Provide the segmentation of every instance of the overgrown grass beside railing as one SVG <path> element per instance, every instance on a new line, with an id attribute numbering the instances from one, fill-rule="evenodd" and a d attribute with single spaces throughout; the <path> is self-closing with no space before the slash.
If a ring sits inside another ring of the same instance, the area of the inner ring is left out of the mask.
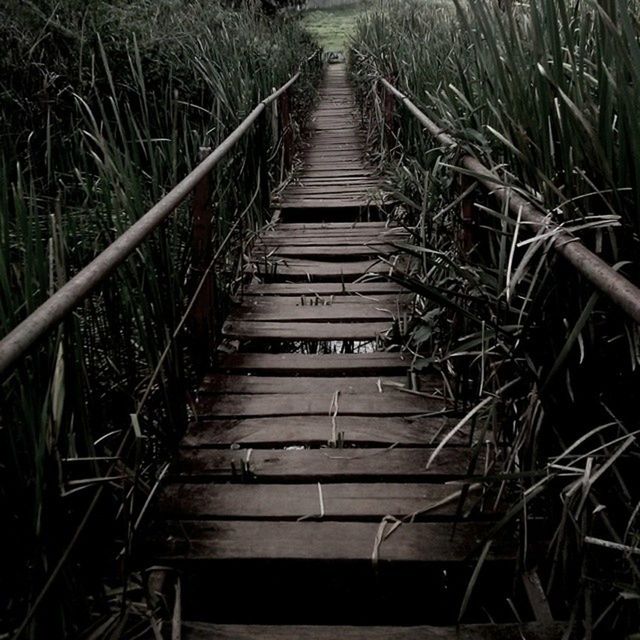
<path id="1" fill-rule="evenodd" d="M 550 549 L 541 570 L 558 615 L 569 618 L 580 637 L 605 630 L 620 638 L 637 628 L 640 586 L 637 559 L 639 496 L 632 472 L 638 455 L 635 389 L 638 383 L 638 329 L 550 250 L 550 235 L 531 235 L 530 229 L 456 167 L 461 152 L 475 155 L 616 268 L 637 281 L 638 144 L 634 115 L 640 92 L 636 64 L 638 48 L 638 3 L 616 2 L 548 2 L 507 4 L 505 12 L 495 3 L 392 3 L 362 19 L 352 45 L 351 62 L 366 117 L 391 176 L 390 181 L 401 204 L 395 214 L 415 232 L 420 269 L 401 278 L 422 296 L 423 306 L 406 341 L 420 356 L 416 366 L 436 366 L 446 373 L 473 415 L 482 445 L 512 477 L 500 493 L 518 506 L 511 514 L 531 541 L 547 535 Z M 388 102 L 375 78 L 388 78 L 461 143 L 457 150 L 438 148 L 412 115 L 398 106 L 392 120 L 392 136 L 383 130 Z M 476 223 L 464 228 L 460 221 L 460 207 L 472 208 Z M 535 529 L 541 515 L 548 519 L 552 528 Z M 619 545 L 615 551 L 601 546 L 609 542 Z"/>
<path id="2" fill-rule="evenodd" d="M 8 53 L 0 58 L 0 135 L 3 151 L 0 160 L 0 331 L 6 333 L 130 225 L 194 166 L 201 146 L 216 147 L 262 98 L 289 79 L 316 47 L 295 22 L 265 18 L 251 3 L 232 11 L 215 2 L 164 0 L 157 2 L 30 3 L 4 4 L 0 9 L 0 35 Z M 0 576 L 0 618 L 8 631 L 26 620 L 23 637 L 71 638 L 90 627 L 101 637 L 132 637 L 147 626 L 140 579 L 131 570 L 132 542 L 148 496 L 187 417 L 188 389 L 193 380 L 187 352 L 189 331 L 171 339 L 195 285 L 189 268 L 191 220 L 184 206 L 94 295 L 87 299 L 47 342 L 35 351 L 2 383 L 0 505 L 6 525 Z M 271 121 L 266 116 L 213 174 L 214 251 L 230 233 L 232 241 L 216 260 L 217 313 L 224 314 L 242 267 L 243 254 L 251 233 L 265 222 L 268 175 L 280 178 L 280 140 L 274 137 Z M 293 94 L 294 112 L 301 118 L 311 101 L 319 63 L 308 62 Z M 167 344 L 170 352 L 156 378 L 151 377 Z M 120 448 L 125 433 L 133 433 L 130 447 Z"/>

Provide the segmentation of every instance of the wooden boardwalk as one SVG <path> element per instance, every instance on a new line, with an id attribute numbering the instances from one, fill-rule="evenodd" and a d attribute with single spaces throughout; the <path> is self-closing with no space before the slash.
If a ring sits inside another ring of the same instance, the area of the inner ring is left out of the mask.
<path id="1" fill-rule="evenodd" d="M 353 93 L 348 81 L 344 65 L 332 65 L 327 68 L 319 94 L 320 102 L 311 122 L 312 140 L 304 155 L 302 171 L 277 195 L 276 204 L 285 214 L 297 213 L 297 219 L 309 220 L 310 210 L 322 210 L 325 217 L 328 210 L 343 211 L 358 208 L 362 210 L 375 209 L 384 203 L 384 197 L 380 190 L 380 181 L 363 160 L 365 153 L 364 137 L 359 128 Z"/>
<path id="2" fill-rule="evenodd" d="M 363 160 L 362 140 L 355 125 L 351 94 L 343 65 L 330 67 L 315 122 L 317 131 L 300 180 L 281 192 L 281 207 L 300 221 L 306 212 L 314 222 L 281 222 L 261 236 L 252 253 L 253 280 L 225 323 L 223 333 L 239 347 L 204 378 L 195 403 L 197 419 L 190 425 L 159 501 L 150 554 L 151 563 L 180 569 L 182 618 L 182 637 L 190 640 L 237 639 L 443 639 L 464 638 L 538 640 L 560 637 L 559 629 L 517 583 L 517 538 L 507 534 L 493 544 L 461 628 L 454 624 L 482 542 L 495 517 L 482 511 L 484 493 L 472 489 L 461 511 L 459 498 L 473 458 L 473 433 L 461 429 L 430 465 L 429 458 L 451 419 L 443 385 L 437 375 L 409 376 L 410 358 L 384 349 L 410 310 L 413 296 L 385 277 L 391 266 L 407 263 L 396 243 L 409 241 L 406 232 L 379 222 L 359 222 L 364 210 L 369 218 L 379 182 Z M 353 218 L 348 222 L 322 222 L 324 208 L 330 221 L 337 208 Z M 525 622 L 516 625 L 512 605 Z"/>

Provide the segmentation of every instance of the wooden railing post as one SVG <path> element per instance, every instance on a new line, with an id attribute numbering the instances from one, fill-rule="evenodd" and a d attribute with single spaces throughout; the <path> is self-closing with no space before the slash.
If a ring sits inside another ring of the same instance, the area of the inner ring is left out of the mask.
<path id="1" fill-rule="evenodd" d="M 465 195 L 462 199 L 460 207 L 461 213 L 461 248 L 465 255 L 469 255 L 477 241 L 476 232 L 476 216 L 474 190 L 475 181 L 472 177 L 463 174 L 460 179 L 461 192 Z"/>
<path id="2" fill-rule="evenodd" d="M 384 123 L 385 143 L 388 150 L 390 150 L 394 147 L 396 135 L 394 125 L 395 103 L 395 96 L 383 86 L 384 97 L 383 101 L 384 109 Z M 388 81 L 393 85 L 393 79 L 389 78 Z"/>
<path id="3" fill-rule="evenodd" d="M 282 133 L 282 166 L 285 171 L 291 167 L 293 150 L 293 132 L 291 114 L 290 96 L 288 91 L 283 93 L 280 99 L 280 108 L 279 112 L 280 120 L 280 129 Z"/>
<path id="4" fill-rule="evenodd" d="M 207 174 L 194 188 L 191 208 L 192 214 L 192 290 L 196 296 L 191 313 L 191 331 L 192 337 L 191 346 L 193 363 L 197 373 L 202 376 L 211 364 L 215 338 L 216 325 L 215 318 L 215 270 L 209 268 L 213 255 L 213 210 L 211 205 L 212 187 L 211 174 Z M 204 147 L 199 150 L 198 162 L 202 162 L 211 152 L 210 148 Z M 204 276 L 205 279 L 199 292 L 195 293 Z"/>

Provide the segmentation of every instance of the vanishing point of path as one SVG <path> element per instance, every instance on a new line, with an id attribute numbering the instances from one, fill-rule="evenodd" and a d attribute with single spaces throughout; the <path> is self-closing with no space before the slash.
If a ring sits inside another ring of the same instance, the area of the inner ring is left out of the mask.
<path id="1" fill-rule="evenodd" d="M 429 457 L 451 423 L 440 376 L 410 374 L 411 357 L 385 350 L 410 312 L 412 295 L 385 277 L 392 265 L 402 270 L 410 265 L 396 244 L 410 241 L 407 231 L 385 224 L 379 180 L 365 161 L 364 148 L 345 65 L 328 66 L 301 173 L 278 194 L 281 218 L 255 242 L 251 260 L 253 282 L 246 287 L 222 330 L 237 352 L 219 357 L 217 367 L 202 381 L 195 406 L 198 418 L 189 428 L 159 500 L 149 548 L 150 565 L 172 567 L 180 577 L 179 607 L 181 637 L 190 640 L 469 639 L 540 640 L 560 637 L 559 629 L 517 568 L 517 532 L 495 541 L 480 574 L 462 626 L 456 627 L 457 614 L 482 546 L 480 541 L 496 521 L 481 508 L 489 496 L 471 491 L 461 510 L 459 496 L 474 455 L 474 434 L 462 429 L 429 466 Z M 512 604 L 525 621 L 516 625 L 507 598 L 520 598 Z M 477 469 L 489 463 L 481 457 Z"/>

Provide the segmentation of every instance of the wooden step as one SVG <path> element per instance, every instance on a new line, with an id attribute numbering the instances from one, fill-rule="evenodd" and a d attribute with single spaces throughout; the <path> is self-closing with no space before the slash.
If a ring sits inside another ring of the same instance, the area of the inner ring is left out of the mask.
<path id="1" fill-rule="evenodd" d="M 254 394 L 275 393 L 293 394 L 326 393 L 332 394 L 338 391 L 342 394 L 378 393 L 398 387 L 406 388 L 407 380 L 406 376 L 386 376 L 374 377 L 370 376 L 352 377 L 343 376 L 325 377 L 298 376 L 294 377 L 209 374 L 204 379 L 198 393 L 219 394 L 227 394 L 250 393 Z M 420 380 L 420 391 L 433 394 L 441 391 L 442 385 L 438 378 Z"/>
<path id="2" fill-rule="evenodd" d="M 392 258 L 393 267 L 381 260 L 350 261 L 350 262 L 310 260 L 272 257 L 265 260 L 255 259 L 251 266 L 255 271 L 256 275 L 267 282 L 274 282 L 287 280 L 350 281 L 362 278 L 366 275 L 382 276 L 389 275 L 394 268 L 405 272 L 412 261 L 404 256 L 396 260 Z"/>
<path id="3" fill-rule="evenodd" d="M 182 640 L 561 640 L 567 626 L 559 623 L 487 624 L 468 624 L 456 626 L 406 626 L 402 627 L 384 626 L 280 625 L 217 625 L 195 622 L 183 623 L 182 632 Z"/>
<path id="4" fill-rule="evenodd" d="M 416 521 L 451 520 L 457 516 L 460 501 L 456 497 L 462 485 L 453 485 L 414 483 L 359 483 L 306 484 L 261 484 L 207 485 L 199 483 L 172 484 L 165 489 L 158 505 L 164 518 L 191 520 L 263 520 L 298 521 L 302 518 L 330 520 L 374 520 L 379 521 L 387 515 L 403 518 L 416 513 Z M 476 496 L 471 495 L 468 503 L 473 502 Z"/>
<path id="5" fill-rule="evenodd" d="M 344 522 L 194 521 L 178 520 L 166 522 L 154 543 L 156 556 L 160 562 L 207 563 L 236 560 L 301 562 L 306 561 L 345 562 L 363 563 L 370 567 L 375 547 L 379 564 L 408 562 L 422 564 L 466 563 L 479 553 L 484 537 L 493 527 L 488 523 L 453 523 L 405 522 L 377 546 L 376 539 L 381 528 L 378 522 Z M 512 540 L 499 539 L 492 547 L 490 560 L 515 560 L 518 550 Z"/>
<path id="6" fill-rule="evenodd" d="M 385 338 L 388 332 L 392 330 L 392 324 L 388 322 L 354 322 L 332 323 L 304 322 L 256 322 L 237 320 L 238 321 L 229 320 L 223 325 L 222 334 L 227 337 L 243 340 L 260 341 L 260 340 L 275 341 L 371 341 Z"/>
<path id="7" fill-rule="evenodd" d="M 337 354 L 269 353 L 235 353 L 226 355 L 219 361 L 218 369 L 225 372 L 258 375 L 338 376 L 343 375 L 373 376 L 405 374 L 412 361 L 411 355 L 395 352 L 372 352 L 368 353 Z M 275 285 L 262 285 L 269 288 L 294 286 L 299 289 L 300 285 Z"/>
<path id="8" fill-rule="evenodd" d="M 382 393 L 374 393 L 338 396 L 332 393 L 294 394 L 274 393 L 256 394 L 214 395 L 202 394 L 197 397 L 194 409 L 199 417 L 249 417 L 330 415 L 334 413 L 339 416 L 359 415 L 364 416 L 412 416 L 440 412 L 446 408 L 443 400 L 399 391 L 389 390 Z"/>
<path id="9" fill-rule="evenodd" d="M 349 448 L 327 448 L 326 443 L 334 437 L 341 438 L 340 426 L 334 431 L 329 424 L 325 430 L 325 448 L 317 449 L 248 449 L 228 450 L 206 449 L 200 450 L 182 449 L 173 473 L 179 477 L 206 478 L 219 481 L 240 480 L 244 474 L 252 482 L 293 483 L 386 482 L 438 482 L 460 480 L 467 476 L 471 452 L 463 447 L 444 447 L 429 465 L 432 449 L 422 448 L 414 449 L 402 448 L 368 449 L 361 451 Z M 453 486 L 439 497 L 448 496 L 458 491 L 460 487 Z M 386 491 L 381 487 L 381 496 Z"/>
<path id="10" fill-rule="evenodd" d="M 242 304 L 235 305 L 228 318 L 228 322 L 232 323 L 243 322 L 276 322 L 289 323 L 312 322 L 324 323 L 359 322 L 383 322 L 392 320 L 406 311 L 407 305 L 396 298 L 386 301 L 376 301 L 361 299 L 360 300 L 346 301 L 334 304 L 308 304 L 302 305 L 293 301 L 286 303 L 276 299 L 270 299 L 244 300 Z"/>
<path id="11" fill-rule="evenodd" d="M 297 283 L 255 283 L 248 286 L 241 292 L 243 296 L 316 296 L 322 298 L 329 296 L 362 296 L 367 297 L 405 292 L 407 291 L 398 283 L 377 279 L 364 282 L 321 282 L 307 283 L 303 282 Z"/>
<path id="12" fill-rule="evenodd" d="M 286 417 L 207 419 L 191 423 L 181 443 L 181 447 L 208 447 L 227 448 L 231 447 L 268 448 L 296 446 L 315 447 L 326 445 L 333 435 L 333 424 L 330 416 L 290 416 Z M 337 423 L 338 432 L 345 448 L 356 447 L 434 447 L 455 424 L 451 419 L 436 417 L 409 419 L 401 417 L 342 416 Z M 461 429 L 447 442 L 447 448 L 454 446 L 466 446 L 470 444 L 469 429 Z"/>
<path id="13" fill-rule="evenodd" d="M 182 447 L 257 447 L 268 448 L 297 446 L 314 447 L 324 446 L 332 438 L 333 424 L 330 416 L 287 416 L 267 418 L 250 418 L 208 419 L 191 423 L 181 443 Z M 441 417 L 423 418 L 342 416 L 337 424 L 340 437 L 345 447 L 434 447 L 455 424 L 452 419 Z M 447 447 L 466 446 L 470 444 L 468 429 L 460 429 L 447 443 Z"/>

